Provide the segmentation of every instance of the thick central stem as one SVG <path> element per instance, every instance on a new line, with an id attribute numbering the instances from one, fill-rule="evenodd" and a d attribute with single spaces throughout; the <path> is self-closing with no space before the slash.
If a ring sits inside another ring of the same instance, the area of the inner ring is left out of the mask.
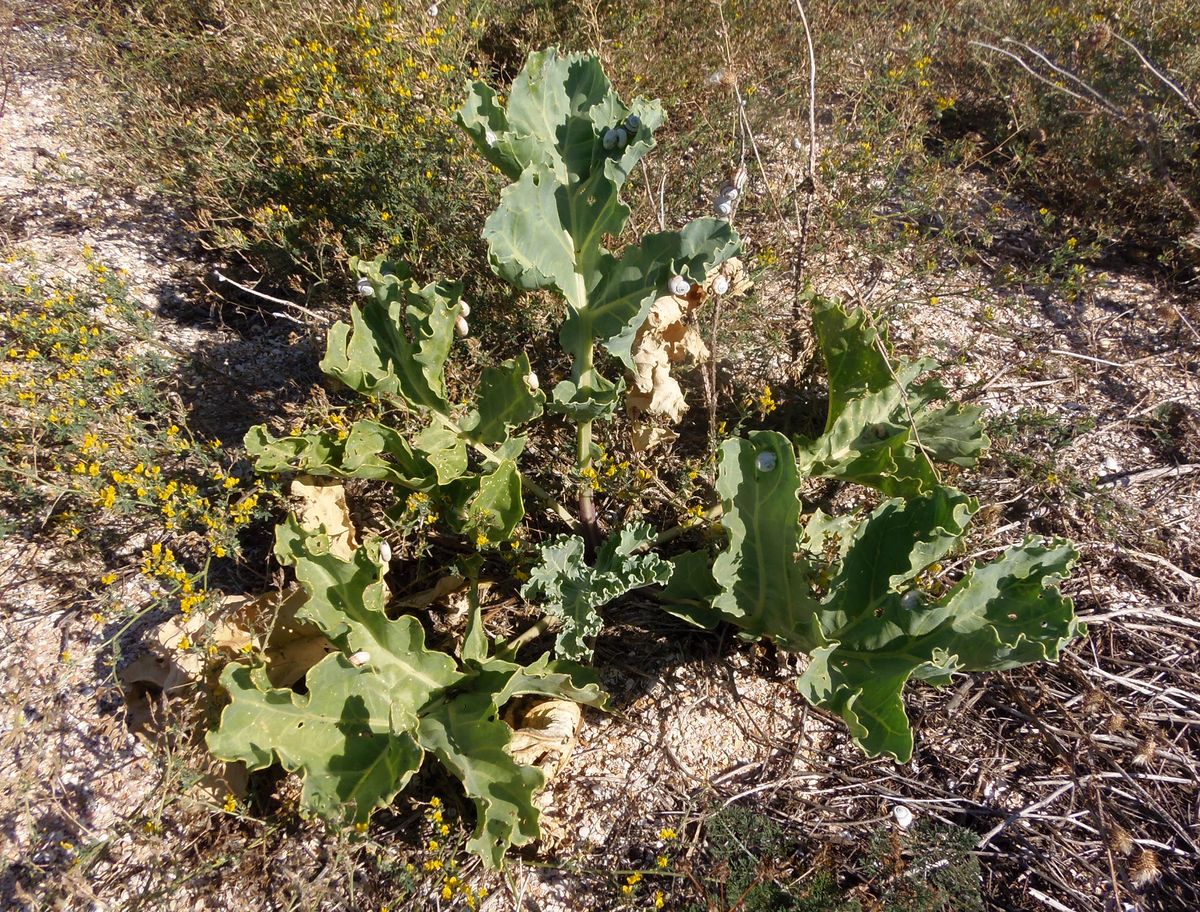
<path id="1" fill-rule="evenodd" d="M 597 516 L 593 499 L 593 490 L 590 478 L 582 478 L 578 501 L 579 519 L 589 545 L 595 546 L 599 540 L 597 524 Z M 577 431 L 577 472 L 582 473 L 592 464 L 592 419 L 586 419 L 580 422 Z M 591 388 L 594 384 L 594 345 L 590 340 L 585 347 L 582 356 L 576 366 L 576 384 L 579 389 Z"/>

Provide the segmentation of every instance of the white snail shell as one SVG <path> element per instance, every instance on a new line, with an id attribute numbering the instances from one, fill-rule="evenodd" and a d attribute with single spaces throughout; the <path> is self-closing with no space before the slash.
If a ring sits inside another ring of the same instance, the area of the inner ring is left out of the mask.
<path id="1" fill-rule="evenodd" d="M 610 128 L 603 133 L 602 143 L 605 150 L 612 150 L 616 148 L 618 143 L 617 129 Z"/>
<path id="2" fill-rule="evenodd" d="M 741 192 L 739 188 L 731 184 L 726 184 L 722 189 L 720 195 L 730 200 L 735 200 L 739 198 Z"/>
<path id="3" fill-rule="evenodd" d="M 902 595 L 900 602 L 901 608 L 907 611 L 912 611 L 918 608 L 921 602 L 921 596 L 916 590 L 909 590 Z"/>
<path id="4" fill-rule="evenodd" d="M 467 302 L 463 301 L 460 304 L 460 312 L 461 316 L 466 317 L 470 316 L 471 310 L 470 306 Z"/>
<path id="5" fill-rule="evenodd" d="M 349 657 L 349 662 L 355 667 L 361 667 L 371 660 L 368 652 L 364 651 L 360 651 L 353 654 Z"/>
<path id="6" fill-rule="evenodd" d="M 619 127 L 615 129 L 616 142 L 617 148 L 622 149 L 627 145 L 628 139 L 628 131 L 622 127 Z"/>
<path id="7" fill-rule="evenodd" d="M 469 327 L 465 318 L 461 315 L 457 317 L 455 324 L 455 329 L 460 337 L 466 337 L 469 332 Z"/>
<path id="8" fill-rule="evenodd" d="M 427 8 L 426 13 L 430 18 L 435 18 L 439 15 L 439 10 L 438 3 L 433 3 Z"/>
<path id="9" fill-rule="evenodd" d="M 910 828 L 913 822 L 914 816 L 912 812 L 906 807 L 902 805 L 896 805 L 893 809 L 892 813 L 898 827 L 902 830 L 906 830 Z"/>
<path id="10" fill-rule="evenodd" d="M 357 283 L 357 291 L 360 296 L 365 297 L 370 297 L 374 295 L 374 287 L 370 279 L 366 277 L 361 277 Z"/>
<path id="11" fill-rule="evenodd" d="M 382 562 L 386 564 L 391 562 L 392 557 L 392 552 L 389 544 L 385 541 L 380 541 L 380 558 Z"/>
<path id="12" fill-rule="evenodd" d="M 686 279 L 679 275 L 675 275 L 669 280 L 668 289 L 672 295 L 680 297 L 687 295 L 690 290 L 690 285 Z"/>
<path id="13" fill-rule="evenodd" d="M 526 384 L 530 390 L 535 391 L 539 389 L 539 380 L 535 372 L 531 371 L 524 379 Z"/>
<path id="14" fill-rule="evenodd" d="M 493 145 L 497 139 L 497 134 L 492 129 L 488 128 L 485 131 L 485 142 L 489 145 Z"/>
<path id="15" fill-rule="evenodd" d="M 723 275 L 718 275 L 713 281 L 712 287 L 713 291 L 716 295 L 723 295 L 728 291 L 730 286 L 729 279 Z"/>
<path id="16" fill-rule="evenodd" d="M 725 197 L 718 197 L 714 203 L 714 208 L 718 215 L 723 217 L 727 217 L 733 213 L 733 201 Z"/>
<path id="17" fill-rule="evenodd" d="M 755 464 L 758 470 L 764 472 L 772 471 L 777 466 L 777 457 L 775 453 L 770 451 L 758 454 Z"/>
<path id="18" fill-rule="evenodd" d="M 631 114 L 626 118 L 625 125 L 625 129 L 631 134 L 636 134 L 640 128 L 641 124 L 641 119 L 635 114 Z"/>

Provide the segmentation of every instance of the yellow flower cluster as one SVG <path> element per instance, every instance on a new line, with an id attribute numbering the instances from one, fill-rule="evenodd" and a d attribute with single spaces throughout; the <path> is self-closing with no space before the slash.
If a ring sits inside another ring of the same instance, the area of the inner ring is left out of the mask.
<path id="1" fill-rule="evenodd" d="M 260 480 L 250 491 L 221 464 L 228 459 L 219 441 L 197 442 L 158 379 L 165 371 L 153 352 L 153 327 L 148 314 L 130 300 L 122 271 L 106 265 L 85 249 L 88 278 L 65 285 L 41 279 L 30 265 L 17 263 L 8 274 L 23 270 L 28 277 L 17 283 L 0 281 L 0 422 L 7 432 L 0 436 L 0 460 L 18 470 L 2 479 L 15 522 L 32 515 L 49 515 L 44 531 L 60 530 L 89 544 L 102 530 L 118 527 L 127 535 L 132 525 L 157 543 L 142 555 L 141 572 L 179 599 L 185 614 L 202 605 L 207 595 L 199 574 L 184 568 L 169 547 L 175 538 L 187 538 L 189 562 L 206 557 L 196 546 L 207 544 L 209 557 L 224 557 L 235 547 L 238 528 L 249 522 L 269 488 Z M 107 588 L 137 568 L 105 568 L 97 583 Z M 114 605 L 115 592 L 101 596 Z"/>
<path id="2" fill-rule="evenodd" d="M 446 818 L 442 801 L 437 797 L 432 797 L 424 813 L 425 822 L 431 834 L 425 844 L 425 852 L 430 856 L 421 864 L 420 871 L 435 878 L 433 889 L 444 903 L 451 903 L 458 899 L 468 910 L 476 910 L 489 891 L 482 887 L 476 888 L 465 882 L 453 847 L 446 841 L 453 831 Z M 417 873 L 417 868 L 411 864 L 405 867 L 410 876 Z"/>

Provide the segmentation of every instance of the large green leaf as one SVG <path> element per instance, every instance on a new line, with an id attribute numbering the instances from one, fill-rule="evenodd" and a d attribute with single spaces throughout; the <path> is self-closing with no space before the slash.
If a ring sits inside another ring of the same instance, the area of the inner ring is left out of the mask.
<path id="1" fill-rule="evenodd" d="M 810 568 L 798 560 L 800 531 L 799 479 L 794 451 L 788 439 L 775 431 L 752 432 L 747 439 L 733 438 L 725 441 L 720 452 L 717 488 L 724 506 L 722 521 L 727 533 L 727 546 L 713 564 L 713 579 L 721 591 L 713 600 L 713 608 L 752 638 L 767 636 L 785 645 L 804 649 L 821 639 L 812 632 L 818 604 L 812 593 Z"/>
<path id="2" fill-rule="evenodd" d="M 423 752 L 409 732 L 394 731 L 388 691 L 379 685 L 373 672 L 355 667 L 341 654 L 332 654 L 308 671 L 306 681 L 309 693 L 302 696 L 289 689 L 272 688 L 264 667 L 230 663 L 221 675 L 221 684 L 231 697 L 231 703 L 223 710 L 218 728 L 208 733 L 206 740 L 210 751 L 221 760 L 245 762 L 250 771 L 265 768 L 277 760 L 284 768 L 303 777 L 301 804 L 305 811 L 332 819 L 366 820 L 374 809 L 389 803 L 421 765 Z"/>
<path id="3" fill-rule="evenodd" d="M 351 325 L 337 322 L 328 334 L 326 357 L 321 361 L 321 369 L 361 394 L 416 408 L 426 408 L 445 413 L 449 407 L 446 397 L 444 369 L 454 335 L 454 324 L 460 312 L 461 287 L 456 284 L 431 284 L 421 288 L 409 276 L 408 269 L 381 258 L 369 261 L 352 258 L 351 269 L 370 284 L 374 297 L 361 307 L 351 306 Z"/>
<path id="4" fill-rule="evenodd" d="M 1075 617 L 1071 600 L 1062 596 L 1056 586 L 1079 556 L 1068 543 L 1057 541 L 1048 545 L 1029 541 L 1006 552 L 999 560 L 973 570 L 945 596 L 929 601 L 921 593 L 875 592 L 870 603 L 850 605 L 851 593 L 835 590 L 829 601 L 829 644 L 814 650 L 798 685 L 809 701 L 843 715 L 855 742 L 869 754 L 887 754 L 903 762 L 911 756 L 914 738 L 903 706 L 902 689 L 910 677 L 943 683 L 953 672 L 999 670 L 1041 660 L 1057 661 L 1062 648 L 1085 630 Z M 844 573 L 868 571 L 852 550 L 847 556 Z"/>
<path id="5" fill-rule="evenodd" d="M 347 436 L 343 440 L 333 431 L 275 438 L 261 425 L 253 427 L 246 433 L 245 444 L 248 455 L 255 459 L 256 469 L 261 472 L 297 471 L 313 475 L 382 480 L 415 490 L 427 490 L 435 485 L 436 478 L 434 466 L 413 451 L 404 438 L 394 429 L 370 420 L 361 420 L 353 424 Z"/>
<path id="6" fill-rule="evenodd" d="M 977 504 L 954 489 L 937 486 L 924 495 L 886 500 L 862 521 L 815 512 L 801 529 L 796 466 L 788 440 L 775 432 L 756 432 L 748 440 L 730 439 L 722 447 L 718 484 L 723 500 L 727 547 L 714 563 L 713 578 L 721 590 L 712 606 L 749 635 L 769 637 L 787 648 L 810 652 L 811 662 L 798 684 L 809 700 L 843 715 L 856 742 L 871 755 L 885 753 L 905 761 L 912 753 L 912 734 L 903 708 L 902 688 L 911 677 L 942 683 L 955 671 L 997 669 L 1057 657 L 1063 645 L 1082 631 L 1070 603 L 1056 588 L 1077 556 L 1068 544 L 1027 542 L 993 563 L 975 569 L 946 595 L 931 601 L 915 586 L 919 574 L 959 545 Z"/>
<path id="7" fill-rule="evenodd" d="M 680 231 L 651 235 L 617 258 L 604 247 L 605 238 L 621 236 L 630 214 L 619 193 L 632 168 L 653 146 L 653 132 L 664 120 L 659 105 L 638 99 L 626 107 L 613 91 L 596 57 L 578 54 L 563 55 L 553 49 L 531 55 L 513 84 L 505 107 L 490 88 L 476 82 L 457 118 L 484 154 L 511 179 L 483 230 L 495 271 L 521 288 L 553 288 L 567 300 L 568 314 L 559 338 L 575 360 L 570 386 L 555 389 L 556 406 L 580 422 L 611 412 L 612 384 L 599 375 L 592 362 L 592 344 L 599 342 L 631 368 L 632 343 L 653 302 L 674 274 L 699 283 L 718 265 L 737 251 L 739 241 L 727 222 L 701 218 Z M 631 113 L 641 120 L 625 146 L 605 149 L 604 138 L 609 129 L 626 128 Z"/>
<path id="8" fill-rule="evenodd" d="M 494 544 L 508 540 L 524 516 L 521 476 L 513 459 L 504 459 L 491 471 L 480 475 L 461 478 L 455 484 L 444 490 L 449 506 L 448 521 L 456 531 L 481 544 L 489 543 Z"/>
<path id="9" fill-rule="evenodd" d="M 442 486 L 447 485 L 464 474 L 468 465 L 468 459 L 465 442 L 457 432 L 440 424 L 433 424 L 417 435 L 413 442 L 415 447 L 435 470 L 438 484 Z"/>
<path id="10" fill-rule="evenodd" d="M 549 614 L 561 620 L 555 651 L 562 658 L 574 660 L 586 659 L 592 655 L 592 648 L 586 640 L 600 632 L 602 621 L 597 610 L 627 592 L 651 584 L 668 582 L 672 565 L 646 550 L 655 539 L 654 530 L 646 523 L 634 523 L 613 533 L 598 550 L 594 566 L 588 566 L 585 560 L 585 543 L 579 536 L 559 536 L 541 546 L 539 559 L 522 591 L 523 598 L 544 604 Z"/>
<path id="11" fill-rule="evenodd" d="M 523 354 L 517 358 L 504 361 L 499 367 L 486 367 L 482 373 L 477 407 L 461 424 L 463 430 L 474 440 L 489 446 L 497 445 L 508 439 L 511 430 L 537 418 L 542 414 L 546 399 L 545 394 L 529 385 L 529 378 L 532 372 L 528 356 Z"/>
<path id="12" fill-rule="evenodd" d="M 388 690 L 394 717 L 414 719 L 419 709 L 445 688 L 453 685 L 463 678 L 451 656 L 425 648 L 424 631 L 416 617 L 406 615 L 392 621 L 384 612 L 388 591 L 383 578 L 387 568 L 378 556 L 378 543 L 370 542 L 355 550 L 350 561 L 330 553 L 328 536 L 303 529 L 291 515 L 276 531 L 276 555 L 282 563 L 294 565 L 297 578 L 309 597 L 296 616 L 314 623 L 347 654 L 365 654 L 364 665 L 379 675 L 381 685 Z"/>
<path id="13" fill-rule="evenodd" d="M 980 409 L 952 404 L 934 410 L 929 403 L 945 397 L 945 390 L 935 382 L 918 383 L 918 377 L 935 366 L 933 361 L 900 362 L 890 366 L 878 334 L 862 311 L 850 313 L 837 301 L 809 292 L 814 329 L 829 375 L 829 410 L 824 434 L 813 441 L 797 441 L 797 454 L 802 474 L 832 477 L 873 487 L 889 495 L 915 495 L 930 491 L 938 484 L 933 460 L 965 466 L 973 464 L 988 441 L 979 422 Z"/>
<path id="14" fill-rule="evenodd" d="M 475 804 L 477 819 L 474 833 L 467 843 L 468 850 L 475 852 L 491 867 L 498 868 L 509 845 L 525 845 L 539 836 L 538 811 L 533 804 L 533 795 L 543 784 L 543 774 L 536 767 L 517 764 L 506 750 L 512 731 L 498 718 L 493 696 L 489 693 L 461 692 L 431 705 L 420 718 L 416 739 L 462 782 L 464 790 Z"/>
<path id="15" fill-rule="evenodd" d="M 456 118 L 486 157 L 514 181 L 530 166 L 544 167 L 556 173 L 562 182 L 591 172 L 601 160 L 610 164 L 613 180 L 620 186 L 641 157 L 654 148 L 653 132 L 665 120 L 659 102 L 637 98 L 626 108 L 615 95 L 597 57 L 581 54 L 562 54 L 553 48 L 530 54 L 520 74 L 514 79 L 506 105 L 502 108 L 493 89 L 478 81 L 469 87 L 467 99 Z M 642 125 L 624 149 L 597 153 L 595 140 L 607 129 L 623 121 L 630 113 L 639 116 Z"/>

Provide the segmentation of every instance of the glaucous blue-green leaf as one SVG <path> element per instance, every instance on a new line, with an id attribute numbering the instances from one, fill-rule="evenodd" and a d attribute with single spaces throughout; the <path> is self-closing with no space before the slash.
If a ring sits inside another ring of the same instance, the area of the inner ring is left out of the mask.
<path id="1" fill-rule="evenodd" d="M 821 639 L 811 633 L 819 603 L 812 592 L 810 567 L 798 559 L 800 530 L 799 476 L 793 447 L 784 435 L 771 431 L 750 432 L 749 439 L 732 438 L 725 441 L 720 450 L 717 489 L 724 507 L 722 522 L 727 534 L 727 547 L 714 561 L 712 576 L 720 591 L 711 606 L 751 638 L 769 637 L 786 646 L 805 648 Z"/>
<path id="2" fill-rule="evenodd" d="M 852 607 L 850 590 L 832 592 L 828 609 L 830 643 L 812 650 L 809 667 L 797 682 L 802 693 L 812 702 L 842 715 L 856 744 L 870 755 L 887 754 L 904 763 L 912 756 L 913 736 L 903 704 L 902 689 L 911 677 L 942 684 L 953 672 L 1001 670 L 1032 662 L 1057 660 L 1064 645 L 1085 631 L 1075 616 L 1071 600 L 1062 596 L 1057 587 L 1079 555 L 1069 544 L 1058 540 L 1047 545 L 1032 540 L 1011 549 L 994 562 L 975 568 L 944 596 L 929 600 L 922 592 L 872 591 L 873 601 Z M 853 546 L 845 559 L 844 574 L 869 572 L 865 555 L 855 555 Z M 894 554 L 893 566 L 907 562 Z M 882 585 L 881 573 L 874 575 L 876 586 Z"/>
<path id="3" fill-rule="evenodd" d="M 619 101 L 596 57 L 582 54 L 563 54 L 553 48 L 530 54 L 511 87 L 506 105 L 500 105 L 496 92 L 480 81 L 469 86 L 467 100 L 455 117 L 485 157 L 515 181 L 528 166 L 540 166 L 559 173 L 564 183 L 568 175 L 582 175 L 593 169 L 598 160 L 593 140 L 601 138 L 605 130 L 623 122 L 632 113 L 642 122 L 623 150 L 609 150 L 603 161 L 611 162 L 613 178 L 620 186 L 640 158 L 654 147 L 653 132 L 665 120 L 659 102 L 636 98 L 628 108 Z"/>
<path id="4" fill-rule="evenodd" d="M 362 665 L 378 674 L 381 685 L 389 691 L 392 712 L 411 719 L 437 693 L 462 679 L 452 656 L 425 648 L 424 631 L 417 618 L 407 615 L 392 620 L 384 613 L 388 592 L 384 578 L 386 567 L 378 555 L 378 542 L 368 542 L 356 549 L 349 561 L 329 552 L 329 536 L 303 529 L 293 516 L 277 527 L 275 554 L 282 563 L 294 566 L 297 579 L 309 597 L 297 613 L 298 619 L 312 621 L 337 645 L 348 654 L 365 654 Z"/>
<path id="5" fill-rule="evenodd" d="M 554 387 L 551 400 L 546 407 L 553 413 L 565 415 L 578 424 L 614 413 L 621 403 L 621 395 L 625 388 L 624 380 L 620 379 L 614 383 L 596 373 L 585 387 L 568 380 L 561 381 Z"/>
<path id="6" fill-rule="evenodd" d="M 493 693 L 461 691 L 429 705 L 421 717 L 416 734 L 417 741 L 461 781 L 465 792 L 476 807 L 476 827 L 466 846 L 494 869 L 500 866 L 507 847 L 527 844 L 539 836 L 539 813 L 533 802 L 534 793 L 543 785 L 543 775 L 537 767 L 518 764 L 507 751 L 512 732 L 498 716 Z"/>
<path id="7" fill-rule="evenodd" d="M 433 424 L 417 435 L 413 441 L 414 447 L 435 470 L 438 484 L 444 486 L 461 477 L 466 471 L 468 463 L 466 444 L 460 434 L 440 424 Z"/>
<path id="8" fill-rule="evenodd" d="M 207 746 L 216 757 L 229 762 L 243 761 L 252 772 L 277 762 L 303 779 L 301 806 L 306 812 L 335 820 L 365 821 L 374 809 L 389 803 L 421 765 L 423 752 L 409 732 L 393 730 L 393 713 L 387 688 L 380 685 L 371 671 L 355 667 L 341 654 L 331 654 L 307 672 L 307 695 L 271 686 L 264 667 L 233 663 L 226 666 L 219 681 L 232 700 L 222 713 L 218 727 L 207 734 Z"/>
<path id="9" fill-rule="evenodd" d="M 626 107 L 613 91 L 596 57 L 549 50 L 531 55 L 512 86 L 504 107 L 490 88 L 476 83 L 457 118 L 479 149 L 511 179 L 483 230 L 492 266 L 502 276 L 522 289 L 553 288 L 566 299 L 569 311 L 559 339 L 575 361 L 571 389 L 556 389 L 555 404 L 577 420 L 586 422 L 607 413 L 608 389 L 593 365 L 592 346 L 598 341 L 630 368 L 632 342 L 656 298 L 675 274 L 697 283 L 738 249 L 739 241 L 727 222 L 701 218 L 679 231 L 650 235 L 618 257 L 604 247 L 605 239 L 621 236 L 630 213 L 619 192 L 633 167 L 653 146 L 653 130 L 663 122 L 661 107 L 639 99 Z M 606 143 L 605 136 L 620 129 L 624 143 Z M 629 131 L 630 114 L 637 117 L 636 129 Z"/>
<path id="10" fill-rule="evenodd" d="M 597 610 L 625 593 L 650 584 L 668 582 L 672 565 L 647 550 L 654 541 L 655 532 L 647 523 L 633 523 L 613 533 L 598 550 L 594 567 L 585 562 L 585 543 L 579 536 L 559 536 L 541 546 L 539 559 L 522 591 L 523 598 L 543 604 L 549 614 L 561 620 L 555 651 L 562 659 L 579 660 L 590 658 L 593 649 L 586 640 L 600 632 L 602 621 Z"/>
<path id="11" fill-rule="evenodd" d="M 589 337 L 599 341 L 628 367 L 632 367 L 631 351 L 637 332 L 645 321 L 655 299 L 665 293 L 668 281 L 677 274 L 694 284 L 700 284 L 722 263 L 737 253 L 741 242 L 727 221 L 711 218 L 697 218 L 678 231 L 646 235 L 640 243 L 627 247 L 619 259 L 604 254 L 599 264 L 599 273 L 593 285 L 590 281 L 587 310 L 570 310 L 559 334 L 564 349 L 573 353 L 580 350 Z"/>
<path id="12" fill-rule="evenodd" d="M 462 429 L 474 440 L 489 446 L 497 445 L 508 439 L 512 430 L 542 415 L 546 399 L 544 392 L 530 387 L 529 380 L 532 371 L 528 356 L 522 353 L 518 358 L 503 361 L 498 367 L 487 367 L 482 371 L 477 406 L 461 423 Z"/>
<path id="13" fill-rule="evenodd" d="M 934 410 L 929 404 L 945 397 L 945 390 L 935 382 L 918 382 L 918 378 L 936 365 L 925 359 L 914 362 L 899 361 L 890 367 L 876 330 L 870 326 L 863 312 L 850 313 L 837 301 L 809 292 L 815 334 L 827 368 L 829 380 L 829 408 L 825 432 L 814 441 L 797 441 L 797 454 L 802 474 L 832 477 L 873 487 L 888 495 L 914 495 L 930 491 L 938 482 L 932 461 L 971 466 L 988 442 L 979 421 L 980 409 L 952 404 Z"/>
<path id="14" fill-rule="evenodd" d="M 295 471 L 320 476 L 382 480 L 415 490 L 427 490 L 435 484 L 435 468 L 413 451 L 402 435 L 392 428 L 370 420 L 360 420 L 352 425 L 344 440 L 334 431 L 274 438 L 262 425 L 251 428 L 244 439 L 247 452 L 255 461 L 256 469 L 261 472 Z"/>
<path id="15" fill-rule="evenodd" d="M 433 283 L 421 288 L 409 276 L 407 269 L 380 258 L 369 261 L 352 258 L 352 272 L 369 282 L 374 294 L 361 308 L 356 304 L 351 306 L 351 324 L 337 323 L 328 333 L 326 357 L 320 362 L 322 370 L 361 394 L 416 408 L 425 408 L 445 413 L 449 407 L 446 397 L 444 368 L 454 336 L 454 326 L 461 309 L 459 285 Z"/>
<path id="16" fill-rule="evenodd" d="M 918 575 L 960 543 L 977 503 L 958 491 L 938 485 L 924 495 L 886 500 L 862 521 L 815 513 L 800 527 L 799 478 L 789 441 L 778 433 L 764 431 L 724 442 L 717 486 L 722 496 L 728 545 L 713 565 L 713 579 L 721 589 L 712 606 L 750 635 L 769 637 L 787 648 L 810 652 L 811 664 L 798 683 L 808 700 L 843 715 L 857 744 L 872 755 L 884 753 L 905 761 L 912 753 L 912 734 L 903 708 L 902 689 L 910 677 L 943 683 L 954 671 L 1005 668 L 1032 661 L 1057 658 L 1062 646 L 1081 632 L 1070 602 L 1056 588 L 1077 556 L 1068 544 L 1027 542 L 990 564 L 974 569 L 945 596 L 931 601 L 915 586 Z"/>

